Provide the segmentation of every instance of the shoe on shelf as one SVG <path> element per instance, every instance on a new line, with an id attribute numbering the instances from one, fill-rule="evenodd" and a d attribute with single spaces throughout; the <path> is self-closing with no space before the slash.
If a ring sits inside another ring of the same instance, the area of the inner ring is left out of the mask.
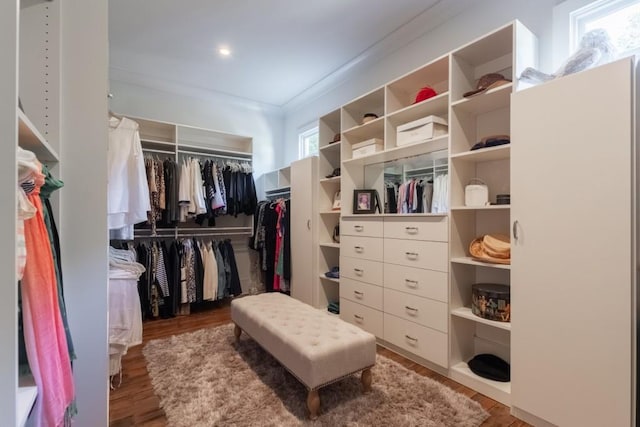
<path id="1" fill-rule="evenodd" d="M 338 279 L 339 277 L 339 267 L 337 266 L 332 268 L 331 269 L 331 270 L 325 273 L 325 276 L 328 278 L 333 278 Z"/>

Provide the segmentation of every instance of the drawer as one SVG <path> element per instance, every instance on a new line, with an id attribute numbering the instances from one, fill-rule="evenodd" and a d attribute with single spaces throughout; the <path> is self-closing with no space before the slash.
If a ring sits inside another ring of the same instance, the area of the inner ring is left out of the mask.
<path id="1" fill-rule="evenodd" d="M 341 235 L 361 236 L 370 237 L 383 237 L 383 224 L 382 219 L 370 218 L 363 219 L 355 218 L 342 218 L 341 221 L 340 231 Z"/>
<path id="2" fill-rule="evenodd" d="M 448 302 L 448 273 L 433 270 L 429 270 L 392 264 L 384 264 L 384 287 L 401 291 L 418 296 L 444 302 Z"/>
<path id="3" fill-rule="evenodd" d="M 377 261 L 383 261 L 383 238 L 352 236 L 341 236 L 341 242 L 340 247 L 341 251 L 341 255 L 362 259 Z"/>
<path id="4" fill-rule="evenodd" d="M 445 215 L 441 217 L 436 217 L 414 218 L 410 219 L 402 218 L 393 218 L 385 217 L 384 222 L 384 237 L 389 238 L 418 240 L 437 241 L 444 242 L 448 242 L 448 219 Z"/>
<path id="5" fill-rule="evenodd" d="M 384 239 L 384 262 L 419 268 L 448 272 L 448 243 L 444 242 L 418 241 L 414 240 Z"/>
<path id="6" fill-rule="evenodd" d="M 428 327 L 442 332 L 447 333 L 448 329 L 448 305 L 445 303 L 424 298 L 391 289 L 384 288 L 384 312 Z"/>
<path id="7" fill-rule="evenodd" d="M 384 316 L 384 340 L 416 355 L 446 368 L 448 367 L 448 338 L 447 334 L 413 323 L 385 313 Z"/>
<path id="8" fill-rule="evenodd" d="M 343 320 L 358 326 L 364 330 L 371 333 L 377 337 L 382 337 L 383 331 L 383 314 L 382 312 L 348 300 L 344 298 L 340 298 L 340 318 Z"/>
<path id="9" fill-rule="evenodd" d="M 340 297 L 345 298 L 353 302 L 365 305 L 374 309 L 382 311 L 383 305 L 383 287 L 378 286 L 357 281 L 349 278 L 341 278 L 340 283 Z"/>
<path id="10" fill-rule="evenodd" d="M 383 282 L 383 263 L 379 261 L 374 261 L 350 257 L 344 256 L 340 256 L 340 274 L 342 278 L 349 278 L 364 282 L 382 286 Z"/>

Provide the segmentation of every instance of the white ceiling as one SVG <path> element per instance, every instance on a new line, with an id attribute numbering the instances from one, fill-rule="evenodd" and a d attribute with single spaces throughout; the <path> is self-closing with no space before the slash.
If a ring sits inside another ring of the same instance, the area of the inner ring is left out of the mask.
<path id="1" fill-rule="evenodd" d="M 281 106 L 325 78 L 350 66 L 354 61 L 381 46 L 388 50 L 410 41 L 417 34 L 399 30 L 412 25 L 422 34 L 429 30 L 418 25 L 432 6 L 452 0 L 137 0 L 109 0 L 110 60 L 111 71 L 121 76 L 138 76 L 138 80 L 148 78 L 206 89 L 274 105 Z M 227 45 L 234 51 L 229 59 L 217 56 L 217 47 Z"/>

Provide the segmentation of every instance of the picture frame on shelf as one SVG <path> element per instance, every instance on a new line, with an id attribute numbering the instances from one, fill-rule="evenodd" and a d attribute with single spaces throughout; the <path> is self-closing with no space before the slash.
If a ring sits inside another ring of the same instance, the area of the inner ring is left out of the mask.
<path id="1" fill-rule="evenodd" d="M 339 191 L 337 191 L 334 195 L 332 207 L 332 210 L 336 211 L 341 210 L 341 192 Z"/>
<path id="2" fill-rule="evenodd" d="M 377 195 L 377 191 L 372 189 L 355 189 L 353 197 L 353 214 L 370 214 L 375 212 L 378 206 L 377 202 L 378 198 Z"/>

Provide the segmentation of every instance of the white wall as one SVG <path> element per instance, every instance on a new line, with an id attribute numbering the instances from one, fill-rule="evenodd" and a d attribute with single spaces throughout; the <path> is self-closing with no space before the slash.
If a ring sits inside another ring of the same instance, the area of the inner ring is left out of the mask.
<path id="1" fill-rule="evenodd" d="M 218 93 L 203 89 L 179 87 L 163 82 L 155 82 L 147 85 L 140 82 L 132 83 L 118 80 L 120 71 L 111 69 L 110 91 L 113 95 L 110 104 L 111 110 L 117 113 L 188 125 L 253 137 L 253 156 L 254 176 L 260 188 L 261 182 L 258 178 L 264 173 L 279 167 L 282 159 L 283 135 L 283 116 L 280 108 Z"/>
<path id="2" fill-rule="evenodd" d="M 283 165 L 297 159 L 298 151 L 298 134 L 299 128 L 359 96 L 385 84 L 390 81 L 513 20 L 518 19 L 534 33 L 538 36 L 540 49 L 540 69 L 551 72 L 551 52 L 553 7 L 559 2 L 555 0 L 483 0 L 465 1 L 468 6 L 459 14 L 437 26 L 427 33 L 382 59 L 376 64 L 363 67 L 354 66 L 342 82 L 314 99 L 306 102 L 302 101 L 306 94 L 302 94 L 284 107 L 285 117 L 285 140 Z"/>

